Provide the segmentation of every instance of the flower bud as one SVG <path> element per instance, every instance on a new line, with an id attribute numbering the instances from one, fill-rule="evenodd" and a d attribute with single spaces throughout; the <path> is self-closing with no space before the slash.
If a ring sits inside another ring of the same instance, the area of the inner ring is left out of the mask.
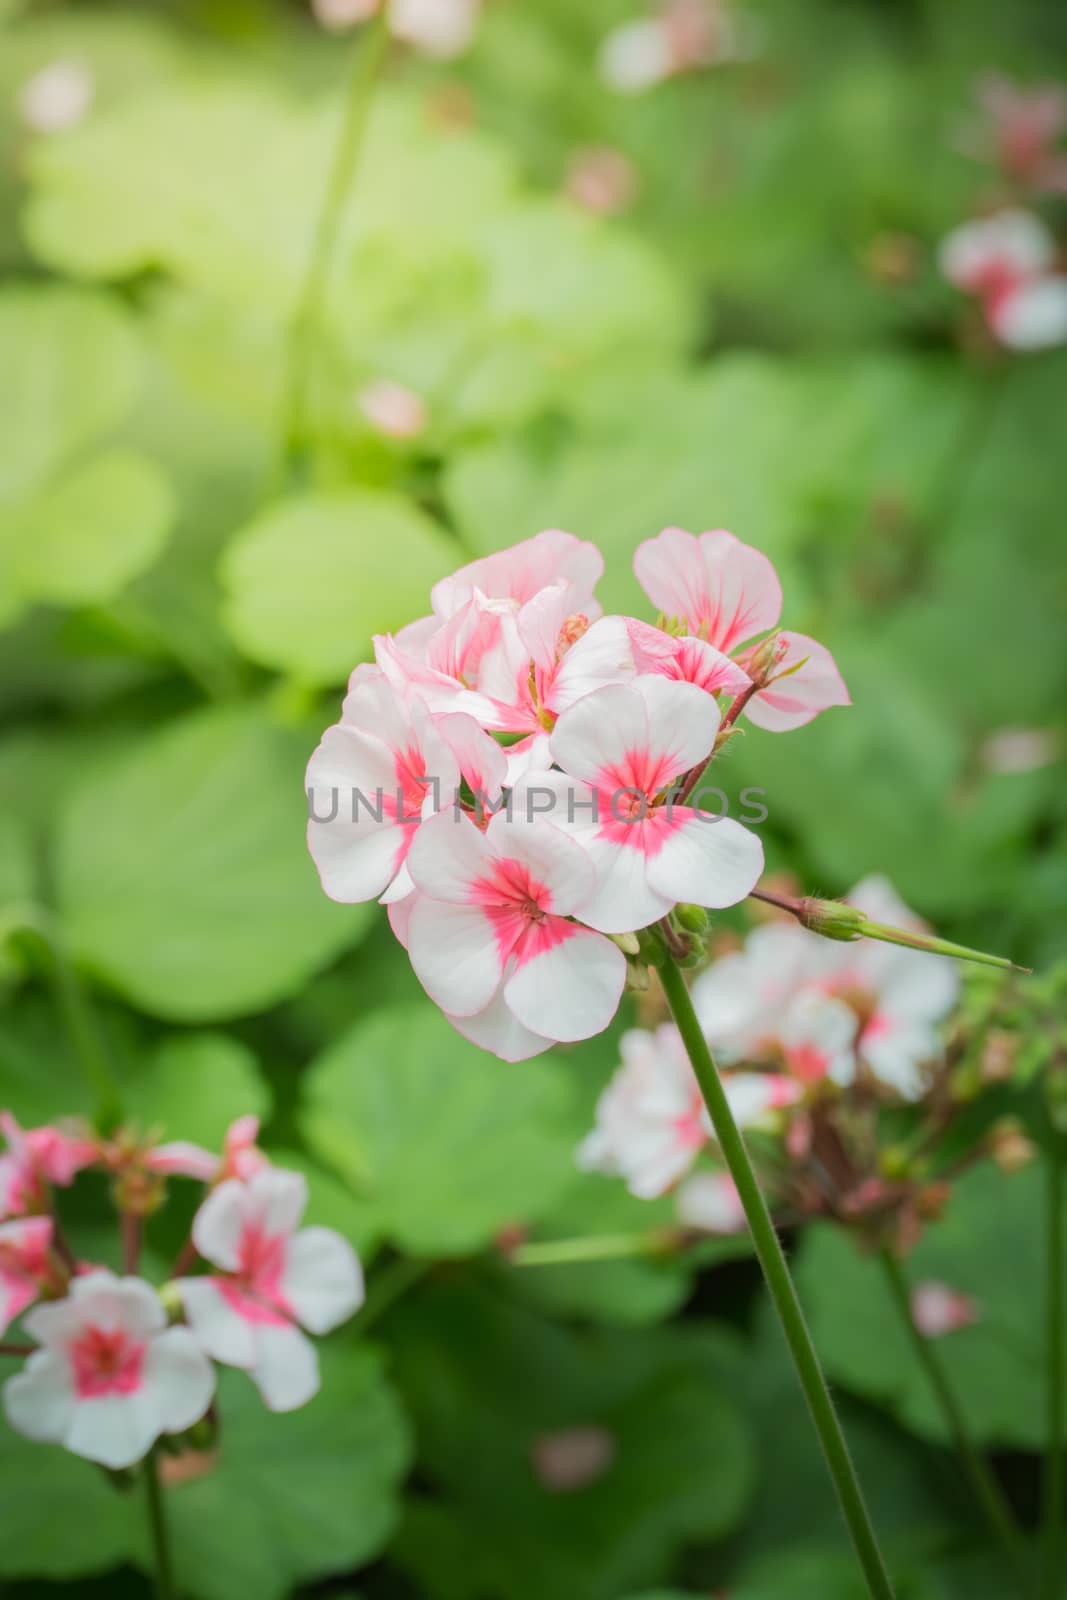
<path id="1" fill-rule="evenodd" d="M 807 898 L 800 902 L 802 925 L 824 937 L 843 942 L 850 942 L 862 937 L 868 920 L 866 914 L 842 901 Z"/>
<path id="2" fill-rule="evenodd" d="M 686 903 L 682 903 L 677 906 L 674 914 L 681 927 L 690 932 L 697 934 L 704 934 L 709 926 L 709 919 L 704 908 L 698 905 Z"/>
<path id="3" fill-rule="evenodd" d="M 776 632 L 771 634 L 758 645 L 746 662 L 746 669 L 754 683 L 762 687 L 770 681 L 787 652 L 789 642 Z"/>
<path id="4" fill-rule="evenodd" d="M 991 1130 L 989 1149 L 993 1160 L 1001 1171 L 1009 1175 L 1027 1166 L 1036 1154 L 1036 1146 L 1026 1135 L 1017 1118 L 1003 1118 Z"/>
<path id="5" fill-rule="evenodd" d="M 641 948 L 637 934 L 631 932 L 620 934 L 610 934 L 606 936 L 628 957 L 635 957 L 640 954 Z"/>

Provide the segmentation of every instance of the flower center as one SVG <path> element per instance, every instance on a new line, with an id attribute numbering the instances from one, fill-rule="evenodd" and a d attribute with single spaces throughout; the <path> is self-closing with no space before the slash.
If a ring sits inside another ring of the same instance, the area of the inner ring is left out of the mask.
<path id="1" fill-rule="evenodd" d="M 82 1331 L 69 1347 L 76 1392 L 80 1399 L 97 1398 L 113 1394 L 130 1395 L 140 1388 L 146 1345 L 135 1340 L 123 1328 L 109 1329 L 91 1326 Z"/>

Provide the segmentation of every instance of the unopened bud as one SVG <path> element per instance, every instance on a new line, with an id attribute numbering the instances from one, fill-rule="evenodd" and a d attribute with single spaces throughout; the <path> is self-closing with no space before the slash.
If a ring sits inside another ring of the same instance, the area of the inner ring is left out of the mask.
<path id="1" fill-rule="evenodd" d="M 919 1217 L 926 1221 L 932 1221 L 940 1218 L 951 1196 L 951 1189 L 949 1183 L 942 1181 L 937 1181 L 927 1184 L 916 1192 L 915 1201 L 915 1208 Z"/>
<path id="2" fill-rule="evenodd" d="M 645 963 L 633 960 L 629 962 L 627 967 L 626 986 L 627 990 L 634 993 L 645 993 L 649 990 L 650 984 L 649 968 Z"/>
<path id="3" fill-rule="evenodd" d="M 628 957 L 635 957 L 639 955 L 641 948 L 639 939 L 636 933 L 630 932 L 619 934 L 610 934 L 606 936 Z"/>
<path id="4" fill-rule="evenodd" d="M 886 1148 L 881 1154 L 880 1159 L 881 1171 L 885 1177 L 891 1180 L 897 1180 L 905 1178 L 909 1173 L 911 1166 L 910 1156 L 906 1146 L 897 1145 Z"/>
<path id="5" fill-rule="evenodd" d="M 788 641 L 776 632 L 771 634 L 759 644 L 745 662 L 745 669 L 754 683 L 761 687 L 766 685 L 771 679 L 787 653 Z"/>
<path id="6" fill-rule="evenodd" d="M 982 1052 L 980 1068 L 982 1080 L 987 1084 L 1010 1082 L 1015 1073 L 1017 1053 L 1016 1037 L 1005 1029 L 993 1029 L 986 1037 Z"/>
<path id="7" fill-rule="evenodd" d="M 177 1283 L 173 1281 L 169 1281 L 161 1286 L 158 1292 L 160 1301 L 169 1318 L 173 1321 L 183 1313 L 183 1304 L 180 1290 Z"/>
<path id="8" fill-rule="evenodd" d="M 992 1158 L 1000 1170 L 1006 1174 L 1014 1173 L 1029 1164 L 1036 1154 L 1036 1147 L 1024 1132 L 1021 1124 L 1014 1118 L 1006 1118 L 995 1124 L 991 1132 L 989 1148 Z"/>
<path id="9" fill-rule="evenodd" d="M 120 1213 L 139 1218 L 146 1218 L 154 1214 L 163 1203 L 165 1196 L 165 1182 L 161 1175 L 134 1168 L 119 1173 L 112 1185 L 113 1202 Z"/>
<path id="10" fill-rule="evenodd" d="M 864 912 L 841 901 L 806 898 L 800 902 L 800 920 L 803 926 L 824 937 L 843 942 L 850 942 L 862 937 L 868 920 Z"/>
<path id="11" fill-rule="evenodd" d="M 690 932 L 697 934 L 704 934 L 709 926 L 709 919 L 704 908 L 698 905 L 689 903 L 681 903 L 675 909 L 675 916 L 680 926 Z"/>
<path id="12" fill-rule="evenodd" d="M 649 967 L 658 967 L 663 965 L 666 955 L 666 950 L 661 937 L 659 933 L 650 928 L 639 930 L 638 936 L 640 961 Z"/>

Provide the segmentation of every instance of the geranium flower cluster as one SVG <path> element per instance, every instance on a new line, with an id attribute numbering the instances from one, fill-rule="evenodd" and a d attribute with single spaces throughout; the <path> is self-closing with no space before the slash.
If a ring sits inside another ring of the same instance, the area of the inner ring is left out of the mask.
<path id="1" fill-rule="evenodd" d="M 1036 350 L 1067 342 L 1067 283 L 1060 242 L 1032 205 L 1043 197 L 1067 193 L 1067 153 L 1060 143 L 1067 124 L 1067 99 L 1059 85 L 1023 89 L 1002 78 L 991 78 L 978 85 L 983 121 L 967 133 L 965 149 L 994 168 L 996 184 L 987 213 L 956 228 L 941 242 L 940 263 L 945 277 L 958 288 L 977 299 L 989 330 L 1000 344 L 1016 350 Z"/>
<path id="2" fill-rule="evenodd" d="M 308 843 L 326 893 L 342 902 L 380 898 L 424 988 L 460 1032 L 509 1061 L 602 1031 L 615 1013 L 641 930 L 671 915 L 680 901 L 721 908 L 741 901 L 753 888 L 764 864 L 759 838 L 735 819 L 699 809 L 702 773 L 740 716 L 773 731 L 801 726 L 826 707 L 849 702 L 830 652 L 811 638 L 778 629 L 783 595 L 768 558 L 723 530 L 695 535 L 669 528 L 638 547 L 633 568 L 660 618 L 653 624 L 628 616 L 604 616 L 594 593 L 604 562 L 597 547 L 556 529 L 470 564 L 433 587 L 431 614 L 375 642 L 375 663 L 355 668 L 339 722 L 327 730 L 307 769 Z"/>
<path id="3" fill-rule="evenodd" d="M 651 12 L 612 28 L 601 44 L 598 66 L 603 83 L 620 94 L 639 94 L 679 75 L 751 57 L 758 49 L 761 34 L 754 18 L 741 14 L 731 0 L 665 0 Z"/>
<path id="4" fill-rule="evenodd" d="M 933 1102 L 943 1094 L 947 1069 L 943 1027 L 958 998 L 960 979 L 956 963 L 893 945 L 868 941 L 838 942 L 808 931 L 792 920 L 776 919 L 754 928 L 741 949 L 722 955 L 696 977 L 691 994 L 703 1031 L 722 1068 L 722 1081 L 737 1124 L 760 1135 L 768 1135 L 766 1188 L 787 1214 L 826 1212 L 854 1219 L 905 1222 L 905 1236 L 914 1236 L 923 1206 L 943 1197 L 916 1187 L 909 1173 L 890 1182 L 881 1166 L 877 1122 L 880 1107 Z M 744 1226 L 741 1207 L 730 1178 L 716 1167 L 714 1136 L 677 1028 L 666 1023 L 623 1036 L 621 1067 L 599 1100 L 595 1128 L 576 1153 L 579 1166 L 624 1177 L 632 1193 L 650 1199 L 676 1187 L 679 1219 L 685 1226 L 729 1233 Z M 883 878 L 869 878 L 846 898 L 873 921 L 920 933 L 924 927 Z"/>
<path id="5" fill-rule="evenodd" d="M 447 59 L 460 55 L 470 46 L 476 34 L 482 0 L 389 0 L 387 23 L 391 34 L 398 40 L 432 57 Z M 330 32 L 342 32 L 369 21 L 381 11 L 383 0 L 312 0 L 312 9 L 317 21 Z"/>
<path id="6" fill-rule="evenodd" d="M 0 1338 L 17 1322 L 34 1345 L 4 1344 L 0 1356 L 29 1356 L 22 1369 L 3 1384 L 3 1406 L 10 1425 L 31 1439 L 55 1443 L 114 1470 L 141 1461 L 161 1436 L 183 1434 L 213 1409 L 217 1362 L 247 1371 L 270 1410 L 287 1411 L 305 1404 L 319 1388 L 317 1354 L 306 1333 L 325 1334 L 351 1316 L 363 1299 L 362 1271 L 351 1246 L 331 1229 L 299 1226 L 308 1200 L 304 1176 L 274 1167 L 256 1144 L 258 1119 L 242 1118 L 230 1129 L 222 1155 L 182 1141 L 163 1145 L 126 1128 L 104 1139 L 79 1126 L 23 1129 L 5 1112 L 0 1121 L 8 1146 L 0 1161 Z M 122 1223 L 125 1272 L 77 1258 L 67 1242 L 55 1204 L 56 1194 L 90 1168 L 107 1174 Z M 141 1226 L 161 1206 L 171 1177 L 189 1178 L 208 1187 L 173 1276 L 159 1289 L 137 1272 Z"/>

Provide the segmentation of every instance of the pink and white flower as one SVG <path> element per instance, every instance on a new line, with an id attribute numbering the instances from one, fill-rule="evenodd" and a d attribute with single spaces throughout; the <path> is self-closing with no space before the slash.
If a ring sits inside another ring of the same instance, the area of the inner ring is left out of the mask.
<path id="1" fill-rule="evenodd" d="M 777 628 L 782 606 L 782 592 L 774 567 L 764 554 L 721 529 L 695 536 L 679 528 L 669 528 L 639 546 L 634 559 L 634 572 L 648 597 L 664 616 L 684 626 L 687 633 L 703 640 L 750 672 L 755 671 L 756 637 Z M 745 714 L 755 723 L 774 732 L 800 727 L 829 706 L 850 704 L 849 694 L 828 649 L 800 633 L 784 632 L 778 636 L 778 650 L 771 677 L 745 707 Z"/>
<path id="2" fill-rule="evenodd" d="M 260 1119 L 252 1114 L 234 1120 L 225 1134 L 223 1156 L 219 1156 L 189 1141 L 172 1141 L 158 1146 L 147 1153 L 146 1164 L 149 1170 L 167 1176 L 173 1175 L 186 1176 L 207 1183 L 221 1182 L 228 1178 L 247 1180 L 271 1164 L 265 1154 L 257 1147 Z"/>
<path id="3" fill-rule="evenodd" d="M 1056 248 L 1052 235 L 1036 216 L 1018 209 L 1006 209 L 986 218 L 970 221 L 953 230 L 942 242 L 939 255 L 942 272 L 953 285 L 979 298 L 990 329 L 1002 345 L 1021 350 L 1041 349 L 1067 341 L 1067 277 L 1055 272 Z"/>
<path id="4" fill-rule="evenodd" d="M 9 1111 L 0 1115 L 0 1128 L 7 1142 L 8 1150 L 0 1159 L 0 1218 L 18 1216 L 47 1208 L 50 1187 L 69 1187 L 78 1173 L 99 1160 L 100 1150 L 97 1141 L 79 1132 L 69 1132 L 58 1126 L 46 1125 L 24 1131 Z"/>
<path id="5" fill-rule="evenodd" d="M 378 379 L 367 384 L 360 391 L 357 398 L 360 411 L 376 431 L 385 437 L 400 440 L 410 440 L 419 436 L 425 429 L 429 417 L 424 399 L 408 387 L 388 379 Z"/>
<path id="6" fill-rule="evenodd" d="M 453 803 L 462 776 L 490 806 L 498 802 L 507 765 L 504 753 L 471 717 L 456 713 L 434 717 L 417 694 L 396 690 L 376 668 L 355 671 L 340 722 L 327 730 L 308 767 L 306 781 L 309 804 L 308 845 L 327 895 L 345 903 L 380 897 L 387 903 L 409 893 L 412 885 L 403 866 L 424 814 Z"/>
<path id="7" fill-rule="evenodd" d="M 53 1222 L 50 1217 L 34 1216 L 0 1223 L 0 1337 L 10 1326 L 39 1296 L 44 1288 L 53 1281 L 54 1271 L 50 1253 L 53 1236 Z"/>
<path id="8" fill-rule="evenodd" d="M 606 933 L 623 933 L 646 926 L 686 899 L 715 909 L 739 902 L 754 886 L 763 867 L 763 850 L 757 837 L 731 818 L 710 816 L 674 802 L 675 786 L 683 775 L 706 762 L 714 746 L 720 719 L 715 701 L 692 684 L 644 674 L 625 685 L 609 686 L 587 695 L 561 716 L 550 739 L 551 754 L 567 776 L 539 775 L 528 780 L 527 805 L 539 788 L 556 794 L 553 817 L 583 844 L 595 869 L 595 884 L 579 911 L 585 923 Z"/>
<path id="9" fill-rule="evenodd" d="M 916 1286 L 911 1295 L 912 1317 L 919 1332 L 927 1339 L 940 1338 L 973 1324 L 980 1320 L 980 1308 L 974 1299 L 939 1281 L 927 1281 Z"/>
<path id="10" fill-rule="evenodd" d="M 595 1127 L 579 1147 L 576 1160 L 581 1168 L 624 1177 L 632 1193 L 641 1198 L 653 1198 L 667 1191 L 689 1170 L 700 1151 L 714 1136 L 702 1095 L 677 1028 L 669 1022 L 652 1031 L 637 1029 L 626 1032 L 620 1042 L 622 1063 L 598 1101 Z M 723 1084 L 733 1117 L 740 1127 L 773 1126 L 777 1112 L 798 1099 L 797 1086 L 779 1074 L 744 1072 L 724 1075 Z"/>
<path id="11" fill-rule="evenodd" d="M 728 1235 L 742 1232 L 746 1225 L 744 1209 L 733 1179 L 726 1172 L 698 1171 L 686 1178 L 676 1192 L 676 1212 L 679 1222 L 685 1227 L 717 1235 Z"/>
<path id="12" fill-rule="evenodd" d="M 42 1346 L 4 1387 L 4 1405 L 8 1420 L 16 1430 L 35 1440 L 59 1443 L 74 1453 L 116 1470 L 140 1461 L 162 1433 L 181 1433 L 204 1415 L 216 1386 L 212 1367 L 188 1328 L 170 1327 L 157 1293 L 145 1282 L 135 1277 L 119 1278 L 102 1269 L 74 1279 L 66 1299 L 37 1307 L 24 1318 L 25 1329 Z"/>
<path id="13" fill-rule="evenodd" d="M 1067 193 L 1067 153 L 1058 145 L 1067 125 L 1067 96 L 1060 84 L 1048 83 L 1025 88 L 1004 77 L 992 75 L 978 83 L 978 100 L 986 116 L 984 124 L 970 133 L 964 148 L 983 161 L 992 158 L 1006 178 L 1040 192 Z"/>
<path id="14" fill-rule="evenodd" d="M 603 41 L 599 56 L 599 73 L 605 84 L 620 93 L 633 94 L 643 92 L 672 77 L 708 66 L 745 58 L 752 53 L 756 38 L 756 31 L 734 16 L 726 0 L 666 0 L 659 16 L 639 18 L 614 28 Z"/>
<path id="15" fill-rule="evenodd" d="M 304 1405 L 320 1387 L 316 1351 L 301 1329 L 323 1335 L 349 1318 L 364 1300 L 362 1269 L 348 1242 L 330 1228 L 299 1227 L 307 1202 L 307 1183 L 301 1174 L 271 1168 L 257 1172 L 246 1184 L 231 1178 L 215 1188 L 195 1215 L 192 1240 L 200 1254 L 222 1272 L 181 1279 L 177 1285 L 189 1325 L 203 1349 L 217 1361 L 249 1371 L 269 1410 L 288 1411 Z"/>
<path id="16" fill-rule="evenodd" d="M 468 48 L 474 38 L 482 0 L 391 0 L 388 19 L 389 30 L 394 37 L 433 57 L 447 59 L 458 55 Z M 312 0 L 312 9 L 317 21 L 330 32 L 343 32 L 368 21 L 380 11 L 382 0 Z"/>
<path id="17" fill-rule="evenodd" d="M 470 819 L 442 814 L 423 825 L 409 858 L 409 871 L 419 891 L 407 925 L 408 950 L 417 975 L 431 997 L 466 1033 L 511 1030 L 511 1049 L 524 1038 L 514 1024 L 543 1048 L 545 1040 L 574 1041 L 601 1031 L 615 1014 L 625 981 L 626 963 L 621 951 L 609 940 L 570 919 L 583 914 L 593 890 L 593 868 L 582 849 L 551 823 L 496 813 L 483 833 Z"/>

